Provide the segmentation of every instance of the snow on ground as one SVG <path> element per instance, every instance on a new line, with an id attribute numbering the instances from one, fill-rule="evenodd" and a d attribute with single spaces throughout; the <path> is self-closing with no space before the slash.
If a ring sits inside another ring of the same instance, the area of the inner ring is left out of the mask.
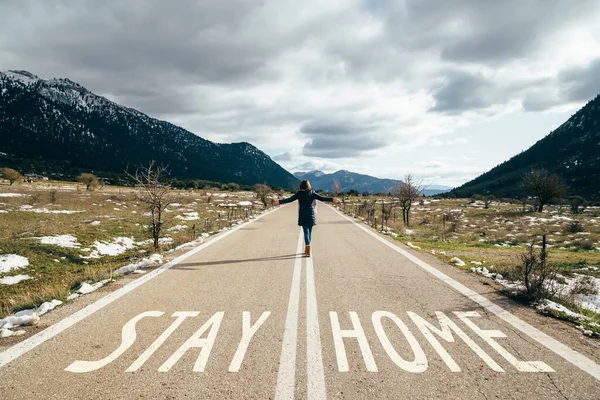
<path id="1" fill-rule="evenodd" d="M 14 254 L 8 254 L 6 255 L 0 255 L 0 273 L 5 273 L 15 269 L 20 269 L 25 267 L 29 265 L 29 260 L 25 257 Z"/>
<path id="2" fill-rule="evenodd" d="M 250 201 L 241 201 L 237 203 L 239 204 L 237 205 L 242 206 L 251 206 L 254 204 Z"/>
<path id="3" fill-rule="evenodd" d="M 53 300 L 50 302 L 46 302 L 39 306 L 38 308 L 19 311 L 13 315 L 0 320 L 0 337 L 5 337 L 23 334 L 25 331 L 12 331 L 13 328 L 25 325 L 33 325 L 37 323 L 42 315 L 62 304 L 62 302 L 58 300 Z"/>
<path id="4" fill-rule="evenodd" d="M 405 243 L 411 248 L 418 250 L 422 249 L 421 248 L 421 247 L 415 245 L 410 242 Z"/>
<path id="5" fill-rule="evenodd" d="M 39 238 L 41 243 L 42 244 L 55 245 L 60 247 L 71 248 L 78 248 L 82 246 L 77 241 L 77 237 L 70 235 L 58 235 L 56 236 L 45 236 Z"/>
<path id="6" fill-rule="evenodd" d="M 35 209 L 30 205 L 24 205 L 19 208 L 19 211 L 30 212 L 38 213 L 57 214 L 73 214 L 83 212 L 82 210 L 75 211 L 73 210 L 50 210 L 47 208 L 39 208 Z"/>
<path id="7" fill-rule="evenodd" d="M 453 263 L 457 265 L 458 266 L 465 266 L 466 264 L 460 259 L 456 257 L 454 257 L 450 259 L 450 263 Z"/>
<path id="8" fill-rule="evenodd" d="M 199 218 L 198 212 L 189 212 L 187 213 L 183 213 L 183 215 L 179 215 L 174 218 L 179 219 L 189 221 L 198 220 Z"/>
<path id="9" fill-rule="evenodd" d="M 33 278 L 27 275 L 17 275 L 15 276 L 11 276 L 3 278 L 0 278 L 0 284 L 5 285 L 12 285 L 16 284 L 25 280 L 31 279 Z"/>
<path id="10" fill-rule="evenodd" d="M 513 291 L 517 291 L 524 290 L 524 286 L 519 282 L 512 282 L 505 279 L 502 275 L 497 273 L 491 272 L 485 267 L 471 267 L 471 271 L 482 275 L 488 278 L 493 279 L 507 288 Z"/>
<path id="11" fill-rule="evenodd" d="M 95 226 L 99 225 L 102 223 L 99 221 L 95 220 L 91 222 L 90 221 L 90 225 Z"/>
<path id="12" fill-rule="evenodd" d="M 185 225 L 177 225 L 167 229 L 167 231 L 173 232 L 176 231 L 181 231 L 187 229 L 187 226 Z"/>
<path id="13" fill-rule="evenodd" d="M 107 284 L 107 283 L 111 281 L 111 279 L 106 279 L 101 281 L 100 281 L 93 284 L 90 284 L 86 282 L 83 282 L 80 287 L 77 291 L 68 296 L 68 300 L 72 300 L 81 296 L 82 295 L 87 294 L 93 292 Z"/>
<path id="14" fill-rule="evenodd" d="M 547 299 L 543 299 L 537 308 L 542 311 L 547 309 L 551 309 L 560 312 L 564 313 L 569 316 L 573 317 L 580 320 L 589 320 L 589 318 L 581 314 L 572 311 L 562 305 Z"/>
<path id="15" fill-rule="evenodd" d="M 26 194 L 14 193 L 0 193 L 0 197 L 22 197 L 27 196 Z"/>
<path id="16" fill-rule="evenodd" d="M 143 268 L 151 267 L 153 266 L 157 266 L 163 263 L 163 256 L 159 254 L 154 254 L 150 256 L 142 259 L 134 263 L 129 264 L 120 268 L 115 271 L 115 274 L 120 275 L 135 272 Z"/>
<path id="17" fill-rule="evenodd" d="M 80 256 L 85 259 L 94 258 L 99 258 L 104 255 L 108 255 L 115 256 L 123 253 L 128 250 L 133 248 L 137 245 L 133 238 L 127 237 L 117 237 L 111 242 L 101 241 L 97 241 L 91 246 L 97 248 L 93 250 L 89 256 Z"/>

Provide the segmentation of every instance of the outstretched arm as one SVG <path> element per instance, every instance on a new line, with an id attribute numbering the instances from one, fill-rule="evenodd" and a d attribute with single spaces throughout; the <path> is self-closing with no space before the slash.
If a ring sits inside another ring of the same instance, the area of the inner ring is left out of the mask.
<path id="1" fill-rule="evenodd" d="M 294 195 L 288 198 L 280 200 L 275 200 L 274 203 L 276 205 L 289 203 L 294 201 L 297 200 L 298 196 L 298 193 L 295 193 Z"/>
<path id="2" fill-rule="evenodd" d="M 325 202 L 335 202 L 337 203 L 341 201 L 336 197 L 328 197 L 322 196 L 315 192 L 314 193 L 314 197 L 319 200 Z"/>

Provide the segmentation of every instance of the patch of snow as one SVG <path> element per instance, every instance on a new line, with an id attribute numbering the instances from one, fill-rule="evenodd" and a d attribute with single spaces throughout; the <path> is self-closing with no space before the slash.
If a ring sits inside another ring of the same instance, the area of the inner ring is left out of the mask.
<path id="1" fill-rule="evenodd" d="M 42 244 L 55 245 L 60 247 L 71 248 L 79 248 L 82 246 L 77 242 L 77 238 L 71 235 L 58 235 L 56 236 L 47 236 L 39 238 L 41 243 Z"/>
<path id="2" fill-rule="evenodd" d="M 24 205 L 20 207 L 19 211 L 28 212 L 38 213 L 55 214 L 72 214 L 84 212 L 81 210 L 50 210 L 47 208 L 42 208 L 34 209 L 32 206 L 28 205 Z"/>
<path id="3" fill-rule="evenodd" d="M 0 284 L 5 285 L 13 285 L 26 280 L 32 279 L 33 278 L 27 275 L 15 275 L 17 276 L 12 276 L 1 278 L 0 279 Z"/>
<path id="4" fill-rule="evenodd" d="M 18 312 L 13 315 L 0 320 L 0 329 L 11 329 L 19 326 L 26 325 L 31 325 L 35 324 L 39 321 L 39 317 L 43 315 L 49 311 L 62 304 L 62 302 L 58 300 L 53 300 L 50 302 L 46 302 L 41 305 L 36 309 L 32 309 L 24 310 Z"/>
<path id="5" fill-rule="evenodd" d="M 239 204 L 237 205 L 242 206 L 251 206 L 254 204 L 250 201 L 241 201 L 237 203 Z"/>
<path id="6" fill-rule="evenodd" d="M 174 218 L 179 219 L 189 221 L 198 220 L 199 218 L 198 212 L 189 212 L 187 213 L 182 214 L 184 215 L 179 215 Z"/>
<path id="7" fill-rule="evenodd" d="M 144 258 L 139 261 L 127 265 L 120 268 L 115 271 L 115 274 L 121 275 L 133 272 L 142 268 L 146 268 L 151 266 L 155 266 L 159 265 L 163 263 L 163 256 L 159 254 L 154 254 L 150 256 L 145 258 Z"/>
<path id="8" fill-rule="evenodd" d="M 19 269 L 23 268 L 29 265 L 29 260 L 25 257 L 14 254 L 9 254 L 5 255 L 0 255 L 0 273 L 4 273 L 8 272 L 12 270 Z"/>
<path id="9" fill-rule="evenodd" d="M 99 221 L 95 220 L 91 222 L 90 221 L 90 225 L 95 226 L 99 225 L 102 223 Z"/>
<path id="10" fill-rule="evenodd" d="M 413 235 L 416 233 L 413 230 L 409 229 L 405 229 L 404 232 L 407 235 Z"/>
<path id="11" fill-rule="evenodd" d="M 171 232 L 175 231 L 181 231 L 187 229 L 187 226 L 185 225 L 177 225 L 172 227 L 166 230 Z"/>
<path id="12" fill-rule="evenodd" d="M 94 258 L 99 258 L 104 255 L 115 256 L 121 254 L 130 249 L 134 248 L 136 244 L 133 238 L 125 237 L 117 237 L 111 242 L 103 242 L 97 241 L 91 246 L 97 248 L 88 256 L 80 256 L 85 259 Z"/>
<path id="13" fill-rule="evenodd" d="M 569 316 L 573 317 L 580 320 L 589 320 L 589 318 L 581 314 L 572 311 L 562 305 L 547 299 L 543 299 L 537 307 L 538 310 L 543 311 L 548 309 L 553 310 L 564 313 Z"/>
<path id="14" fill-rule="evenodd" d="M 456 257 L 452 257 L 454 258 L 451 258 L 450 263 L 453 263 L 457 265 L 458 266 L 465 266 L 466 264 L 460 259 Z"/>
<path id="15" fill-rule="evenodd" d="M 415 245 L 410 242 L 405 243 L 411 248 L 418 250 L 422 249 L 421 248 L 421 247 Z"/>
<path id="16" fill-rule="evenodd" d="M 27 196 L 29 195 L 18 193 L 0 193 L 0 197 L 22 197 Z"/>

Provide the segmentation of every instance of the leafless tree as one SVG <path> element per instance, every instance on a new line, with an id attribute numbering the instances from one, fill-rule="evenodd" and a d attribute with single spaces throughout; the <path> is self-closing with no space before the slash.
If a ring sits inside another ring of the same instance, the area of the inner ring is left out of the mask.
<path id="1" fill-rule="evenodd" d="M 266 208 L 267 204 L 267 199 L 268 195 L 272 192 L 272 190 L 268 185 L 264 184 L 256 184 L 254 188 L 255 191 L 257 195 L 257 197 L 263 204 Z"/>
<path id="2" fill-rule="evenodd" d="M 338 197 L 341 192 L 341 186 L 339 180 L 334 180 L 332 187 L 333 193 L 335 197 Z"/>
<path id="3" fill-rule="evenodd" d="M 0 176 L 9 181 L 11 186 L 15 181 L 19 181 L 24 178 L 23 177 L 18 171 L 10 168 L 2 168 L 4 169 L 0 169 Z"/>
<path id="4" fill-rule="evenodd" d="M 99 183 L 98 179 L 94 174 L 88 173 L 82 173 L 77 177 L 77 181 L 86 185 L 86 190 L 88 191 L 93 190 L 97 185 L 98 187 Z"/>
<path id="5" fill-rule="evenodd" d="M 542 246 L 539 252 L 536 253 L 533 242 L 526 253 L 521 254 L 521 259 L 522 263 L 517 269 L 520 276 L 524 283 L 527 297 L 531 300 L 537 300 L 552 297 L 555 293 L 556 288 L 551 285 L 551 281 L 556 277 L 556 270 L 547 263 L 546 236 L 544 235 L 542 239 Z"/>
<path id="6" fill-rule="evenodd" d="M 483 202 L 484 204 L 484 209 L 488 209 L 491 202 L 495 200 L 497 198 L 493 195 L 475 195 L 471 198 L 473 198 L 473 200 L 478 200 Z"/>
<path id="7" fill-rule="evenodd" d="M 412 174 L 407 174 L 403 182 L 399 182 L 394 188 L 393 193 L 394 197 L 398 198 L 400 207 L 402 208 L 403 221 L 406 227 L 408 227 L 410 223 L 410 210 L 413 202 L 420 197 L 424 187 L 421 180 L 416 180 Z"/>
<path id="8" fill-rule="evenodd" d="M 524 175 L 522 179 L 521 186 L 531 191 L 537 199 L 537 211 L 542 213 L 544 205 L 554 199 L 563 197 L 566 193 L 566 186 L 561 177 L 544 169 L 533 169 Z"/>
<path id="9" fill-rule="evenodd" d="M 175 200 L 170 193 L 171 186 L 161 181 L 169 173 L 167 167 L 161 165 L 157 166 L 154 160 L 147 166 L 139 166 L 134 173 L 125 172 L 142 190 L 136 193 L 136 198 L 146 205 L 151 214 L 150 230 L 152 234 L 154 249 L 159 249 L 159 240 L 162 228 L 165 222 L 163 218 L 164 210 Z"/>

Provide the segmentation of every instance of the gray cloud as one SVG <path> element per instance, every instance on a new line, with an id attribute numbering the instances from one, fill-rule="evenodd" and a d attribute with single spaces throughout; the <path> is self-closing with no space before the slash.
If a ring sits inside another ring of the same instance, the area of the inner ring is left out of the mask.
<path id="1" fill-rule="evenodd" d="M 484 108 L 490 105 L 490 100 L 486 98 L 486 95 L 494 90 L 494 84 L 480 75 L 457 71 L 446 74 L 447 80 L 438 88 L 433 91 L 433 96 L 435 100 L 435 104 L 431 109 L 432 111 L 453 114 L 468 110 Z"/>
<path id="2" fill-rule="evenodd" d="M 369 120 L 361 121 L 340 121 L 328 119 L 319 119 L 303 123 L 300 128 L 300 132 L 308 137 L 310 141 L 306 143 L 303 149 L 303 154 L 309 156 L 327 158 L 343 158 L 359 156 L 369 151 L 384 147 L 389 144 L 382 138 L 380 133 L 381 129 L 372 123 L 374 122 Z"/>
<path id="3" fill-rule="evenodd" d="M 567 69 L 561 72 L 558 77 L 562 94 L 564 98 L 570 101 L 587 101 L 592 99 L 600 93 L 600 57 L 584 67 Z"/>

